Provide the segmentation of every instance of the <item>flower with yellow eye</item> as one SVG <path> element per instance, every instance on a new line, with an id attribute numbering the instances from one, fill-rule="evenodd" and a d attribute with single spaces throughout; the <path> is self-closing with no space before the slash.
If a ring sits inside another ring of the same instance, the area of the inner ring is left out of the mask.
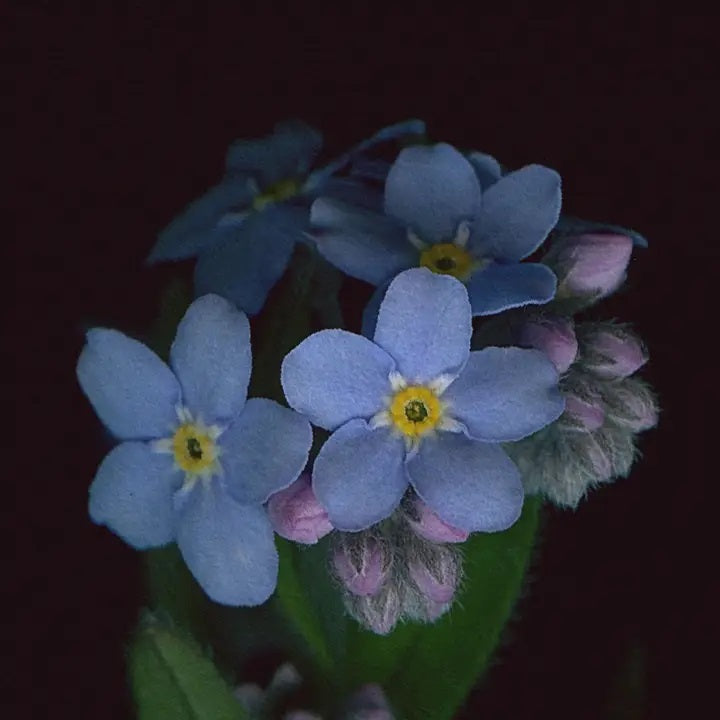
<path id="1" fill-rule="evenodd" d="M 309 228 L 309 207 L 312 199 L 322 192 L 332 197 L 363 201 L 365 185 L 350 178 L 335 178 L 335 174 L 361 153 L 376 144 L 410 135 L 423 135 L 425 124 L 418 120 L 410 120 L 383 128 L 324 166 L 312 169 L 322 145 L 322 137 L 319 131 L 300 121 L 279 122 L 270 136 L 254 140 L 237 140 L 229 147 L 226 158 L 226 173 L 221 182 L 191 204 L 162 231 L 148 258 L 149 263 L 198 257 L 195 272 L 196 294 L 215 293 L 227 298 L 250 315 L 260 312 L 269 291 L 285 271 L 296 243 L 307 242 L 305 233 Z"/>
<path id="2" fill-rule="evenodd" d="M 311 207 L 311 233 L 321 254 L 329 261 L 348 274 L 376 285 L 381 296 L 390 280 L 405 269 L 420 266 L 439 274 L 451 275 L 466 285 L 473 315 L 487 315 L 511 308 L 548 302 L 555 295 L 556 279 L 549 267 L 541 264 L 520 262 L 538 248 L 558 220 L 561 201 L 560 178 L 555 171 L 541 165 L 530 165 L 496 178 L 480 160 L 494 159 L 476 153 L 466 157 L 450 145 L 442 143 L 434 146 L 416 146 L 404 149 L 389 170 L 384 188 L 384 214 L 330 197 L 319 197 Z"/>
<path id="3" fill-rule="evenodd" d="M 268 516 L 263 504 L 274 493 L 290 485 L 298 477 L 307 460 L 312 438 L 310 424 L 296 413 L 268 399 L 247 399 L 251 360 L 248 318 L 220 296 L 206 295 L 193 302 L 180 323 L 170 351 L 169 366 L 143 344 L 111 329 L 91 329 L 77 364 L 78 381 L 103 423 L 121 442 L 103 459 L 90 490 L 89 514 L 96 523 L 106 525 L 130 545 L 141 550 L 176 542 L 191 572 L 212 600 L 229 605 L 256 605 L 265 601 L 276 588 L 278 557 Z"/>
<path id="4" fill-rule="evenodd" d="M 312 423 L 332 432 L 315 459 L 312 477 L 313 490 L 333 526 L 346 531 L 362 530 L 389 516 L 397 508 L 409 485 L 442 521 L 462 531 L 497 531 L 509 527 L 518 518 L 524 497 L 519 472 L 500 444 L 524 438 L 558 418 L 564 406 L 554 365 L 539 351 L 516 348 L 490 348 L 470 353 L 471 311 L 465 286 L 451 276 L 419 268 L 400 273 L 390 285 L 381 306 L 373 340 L 341 330 L 325 330 L 309 336 L 284 358 L 280 378 L 289 405 L 309 418 Z"/>

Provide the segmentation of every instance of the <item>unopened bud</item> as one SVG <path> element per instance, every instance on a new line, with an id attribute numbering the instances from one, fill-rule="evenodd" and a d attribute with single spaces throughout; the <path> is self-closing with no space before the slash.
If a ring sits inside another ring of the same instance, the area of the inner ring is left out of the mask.
<path id="1" fill-rule="evenodd" d="M 645 383 L 638 379 L 632 378 L 627 378 L 606 388 L 604 398 L 607 408 L 607 416 L 619 426 L 627 428 L 633 432 L 640 432 L 648 429 L 656 425 L 658 418 L 658 408 L 655 395 Z"/>
<path id="2" fill-rule="evenodd" d="M 555 366 L 559 374 L 565 373 L 576 359 L 578 345 L 572 322 L 569 318 L 558 317 L 539 318 L 528 322 L 521 326 L 518 332 L 518 343 L 522 346 L 535 348 L 543 352 Z"/>
<path id="3" fill-rule="evenodd" d="M 329 522 L 327 513 L 314 495 L 308 474 L 302 474 L 297 480 L 288 487 L 271 496 L 268 502 L 268 513 L 270 521 L 276 533 L 282 537 L 297 542 L 307 544 L 313 544 L 333 530 L 333 526 Z"/>
<path id="4" fill-rule="evenodd" d="M 343 716 L 343 720 L 393 720 L 393 715 L 385 695 L 380 686 L 376 684 L 369 684 L 360 688 L 357 692 L 352 695 L 347 704 L 346 710 Z"/>
<path id="5" fill-rule="evenodd" d="M 345 596 L 346 607 L 356 620 L 364 626 L 377 634 L 385 635 L 392 631 L 396 624 L 402 611 L 402 600 L 398 590 L 393 583 L 388 583 L 376 595 L 363 597 L 355 596 Z"/>
<path id="6" fill-rule="evenodd" d="M 437 604 L 446 604 L 452 600 L 458 583 L 458 565 L 456 553 L 449 548 L 438 547 L 436 552 L 411 560 L 408 565 L 410 575 L 414 583 L 425 598 Z"/>
<path id="7" fill-rule="evenodd" d="M 579 429 L 588 432 L 592 432 L 600 428 L 603 424 L 605 420 L 605 412 L 599 400 L 585 399 L 572 394 L 567 394 L 565 397 L 565 408 L 564 419 L 568 420 Z"/>
<path id="8" fill-rule="evenodd" d="M 632 239 L 624 235 L 610 234 L 585 234 L 559 240 L 548 257 L 548 261 L 556 271 L 559 281 L 558 295 L 571 295 L 604 297 L 615 291 L 624 280 L 633 245 Z"/>
<path id="9" fill-rule="evenodd" d="M 457 543 L 464 542 L 469 536 L 469 532 L 450 525 L 446 523 L 422 501 L 415 497 L 409 507 L 409 511 L 407 515 L 408 523 L 417 534 L 423 538 L 436 543 Z"/>
<path id="10" fill-rule="evenodd" d="M 603 378 L 610 379 L 629 377 L 647 362 L 647 355 L 642 343 L 639 338 L 621 326 L 605 323 L 594 323 L 580 328 L 582 347 L 582 364 L 584 368 Z"/>
<path id="11" fill-rule="evenodd" d="M 348 590 L 355 595 L 362 596 L 373 596 L 381 589 L 389 570 L 390 562 L 383 545 L 374 537 L 365 533 L 352 534 L 344 533 L 332 553 L 332 563 L 337 576 Z"/>

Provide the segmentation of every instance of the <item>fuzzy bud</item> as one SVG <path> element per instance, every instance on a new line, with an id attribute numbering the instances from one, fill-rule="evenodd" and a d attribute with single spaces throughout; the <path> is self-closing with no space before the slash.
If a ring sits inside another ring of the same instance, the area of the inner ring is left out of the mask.
<path id="1" fill-rule="evenodd" d="M 607 415 L 614 423 L 635 433 L 643 431 L 655 426 L 658 420 L 658 410 L 657 401 L 654 394 L 646 384 L 639 379 L 627 378 L 611 385 L 605 391 L 604 398 L 607 408 Z"/>
<path id="2" fill-rule="evenodd" d="M 647 362 L 648 357 L 645 349 L 639 338 L 620 325 L 593 323 L 581 328 L 582 356 L 582 363 L 584 368 L 605 379 L 626 378 L 634 373 Z"/>
<path id="3" fill-rule="evenodd" d="M 344 533 L 332 553 L 332 562 L 336 574 L 348 591 L 359 596 L 371 596 L 378 593 L 382 587 L 389 569 L 390 561 L 383 544 L 367 533 L 350 534 Z"/>
<path id="4" fill-rule="evenodd" d="M 268 513 L 270 521 L 276 533 L 286 539 L 305 544 L 313 544 L 333 530 L 333 526 L 329 522 L 327 514 L 316 498 L 312 489 L 309 476 L 304 473 L 288 487 L 271 496 L 268 502 Z"/>
<path id="5" fill-rule="evenodd" d="M 558 317 L 540 318 L 527 322 L 519 328 L 517 341 L 520 345 L 534 348 L 543 352 L 555 366 L 559 374 L 565 373 L 576 359 L 578 345 L 571 319 L 557 316 Z"/>
<path id="6" fill-rule="evenodd" d="M 386 697 L 380 686 L 376 684 L 369 684 L 360 688 L 357 692 L 352 695 L 347 704 L 346 711 L 343 715 L 343 720 L 393 720 L 394 717 L 392 713 Z"/>
<path id="7" fill-rule="evenodd" d="M 585 234 L 560 239 L 548 259 L 558 275 L 559 284 L 558 295 L 604 297 L 615 291 L 624 280 L 632 251 L 633 244 L 632 239 L 624 235 L 612 234 Z"/>
<path id="8" fill-rule="evenodd" d="M 427 557 L 417 558 L 409 562 L 408 567 L 411 578 L 423 596 L 434 603 L 443 604 L 449 603 L 453 597 L 458 583 L 458 566 L 455 553 L 448 548 L 438 548 L 438 551 Z"/>
<path id="9" fill-rule="evenodd" d="M 446 523 L 422 501 L 416 497 L 411 503 L 407 517 L 408 523 L 419 536 L 434 543 L 462 543 L 469 537 L 469 532 L 450 525 Z"/>
<path id="10" fill-rule="evenodd" d="M 384 587 L 374 596 L 345 596 L 345 602 L 346 608 L 355 619 L 364 626 L 377 634 L 385 635 L 392 631 L 400 617 L 403 609 L 402 604 L 402 599 L 398 590 L 393 584 L 389 584 Z"/>
<path id="11" fill-rule="evenodd" d="M 564 419 L 569 420 L 576 428 L 587 432 L 591 432 L 597 430 L 604 424 L 605 418 L 605 412 L 600 402 L 596 400 L 584 399 L 572 394 L 567 394 L 565 397 L 565 408 Z"/>

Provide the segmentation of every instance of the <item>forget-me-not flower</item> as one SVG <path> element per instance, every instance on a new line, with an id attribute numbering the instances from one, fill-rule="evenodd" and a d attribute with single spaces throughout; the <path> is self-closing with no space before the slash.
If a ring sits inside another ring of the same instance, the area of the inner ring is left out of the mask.
<path id="1" fill-rule="evenodd" d="M 268 516 L 263 504 L 271 494 L 291 485 L 306 464 L 312 439 L 310 424 L 295 412 L 265 398 L 246 399 L 252 361 L 248 317 L 218 295 L 206 295 L 193 302 L 180 323 L 170 351 L 169 367 L 145 345 L 112 329 L 91 329 L 77 365 L 78 381 L 104 424 L 121 442 L 103 459 L 90 490 L 89 512 L 94 522 L 106 525 L 134 548 L 147 549 L 176 541 L 188 567 L 210 598 L 227 605 L 255 605 L 264 602 L 276 588 L 278 557 Z"/>
<path id="2" fill-rule="evenodd" d="M 553 298 L 557 279 L 548 267 L 541 264 L 519 262 L 538 248 L 558 220 L 561 201 L 560 176 L 554 171 L 541 165 L 530 165 L 500 177 L 493 174 L 500 171 L 496 160 L 476 152 L 467 158 L 450 145 L 442 143 L 434 146 L 413 146 L 402 151 L 388 172 L 384 193 L 384 214 L 329 197 L 319 197 L 311 207 L 312 234 L 322 255 L 347 274 L 382 287 L 398 273 L 410 267 L 424 266 L 436 273 L 451 275 L 466 284 L 473 315 L 486 315 L 529 304 L 542 304 Z"/>
<path id="3" fill-rule="evenodd" d="M 524 496 L 519 471 L 499 444 L 524 438 L 558 418 L 565 406 L 558 388 L 558 374 L 551 362 L 539 351 L 508 347 L 470 352 L 471 311 L 465 286 L 454 278 L 418 267 L 401 273 L 391 282 L 380 309 L 373 340 L 339 329 L 323 330 L 308 337 L 285 357 L 281 371 L 282 386 L 290 406 L 307 416 L 312 423 L 333 432 L 318 454 L 313 471 L 313 489 L 319 502 L 327 509 L 331 525 L 346 531 L 362 530 L 389 516 L 397 507 L 409 485 L 444 522 L 466 531 L 497 531 L 509 527 L 519 516 Z"/>
<path id="4" fill-rule="evenodd" d="M 317 130 L 300 121 L 278 123 L 273 134 L 258 140 L 238 140 L 230 146 L 226 159 L 226 174 L 222 181 L 190 205 L 161 232 L 147 262 L 154 262 L 199 257 L 195 268 L 195 294 L 216 293 L 230 299 L 250 315 L 260 312 L 269 291 L 286 269 L 296 242 L 307 242 L 305 234 L 309 227 L 309 205 L 319 192 L 363 204 L 364 192 L 362 182 L 333 176 L 353 158 L 375 144 L 409 134 L 423 134 L 425 125 L 419 121 L 409 121 L 386 127 L 325 166 L 311 171 L 312 165 L 322 146 L 322 136 Z"/>

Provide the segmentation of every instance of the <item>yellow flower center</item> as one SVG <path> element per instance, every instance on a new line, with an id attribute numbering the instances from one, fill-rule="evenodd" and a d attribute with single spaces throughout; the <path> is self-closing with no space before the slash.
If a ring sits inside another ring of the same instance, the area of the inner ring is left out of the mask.
<path id="1" fill-rule="evenodd" d="M 431 246 L 421 252 L 420 259 L 420 266 L 425 267 L 436 273 L 451 275 L 462 281 L 468 280 L 472 274 L 481 264 L 464 248 L 455 243 L 440 243 Z"/>
<path id="2" fill-rule="evenodd" d="M 257 211 L 261 211 L 269 205 L 277 202 L 281 202 L 297 194 L 301 187 L 301 181 L 297 178 L 287 178 L 279 181 L 268 187 L 265 191 L 254 198 L 252 204 L 253 208 Z"/>
<path id="3" fill-rule="evenodd" d="M 395 393 L 390 402 L 389 409 L 390 418 L 397 429 L 408 438 L 416 439 L 435 429 L 442 418 L 443 410 L 442 404 L 434 391 L 425 386 L 408 386 Z"/>
<path id="4" fill-rule="evenodd" d="M 175 461 L 178 467 L 189 474 L 196 475 L 212 473 L 215 468 L 219 453 L 211 430 L 197 423 L 187 422 L 180 425 L 172 438 L 171 445 Z"/>

